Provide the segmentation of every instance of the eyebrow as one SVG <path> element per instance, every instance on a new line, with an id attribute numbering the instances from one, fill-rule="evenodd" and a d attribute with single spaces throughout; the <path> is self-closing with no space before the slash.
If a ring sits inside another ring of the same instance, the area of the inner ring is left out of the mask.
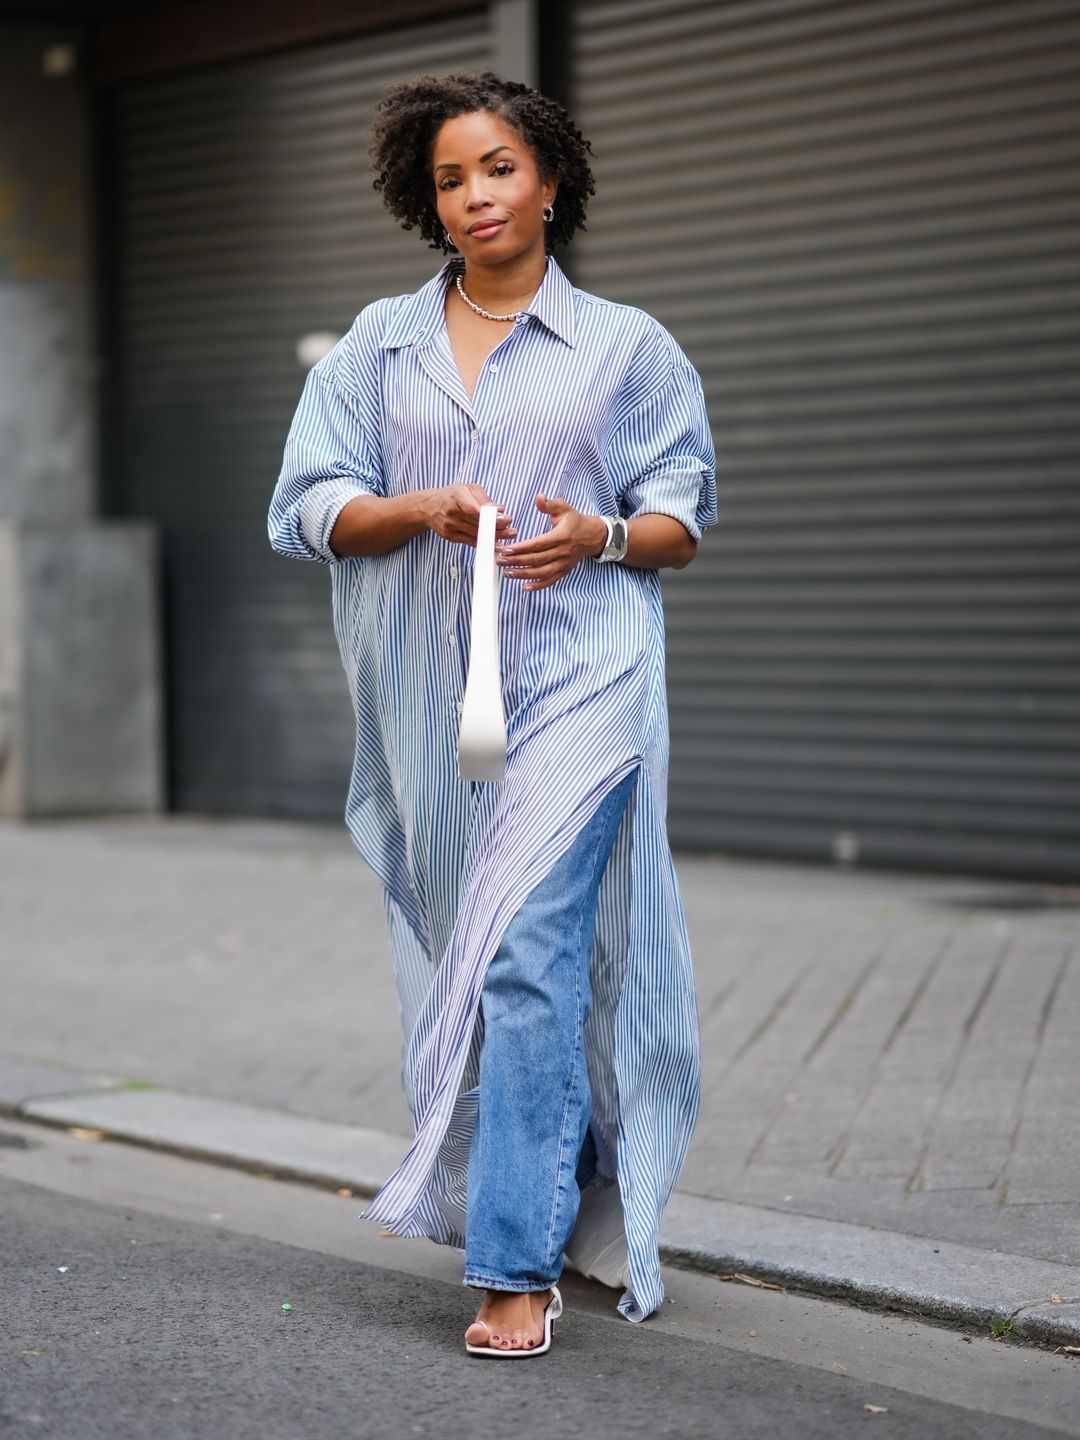
<path id="1" fill-rule="evenodd" d="M 512 150 L 510 146 L 503 144 L 487 152 L 479 158 L 479 163 L 485 163 L 501 150 Z M 436 170 L 443 169 L 459 169 L 462 167 L 456 162 L 444 162 L 436 167 Z"/>

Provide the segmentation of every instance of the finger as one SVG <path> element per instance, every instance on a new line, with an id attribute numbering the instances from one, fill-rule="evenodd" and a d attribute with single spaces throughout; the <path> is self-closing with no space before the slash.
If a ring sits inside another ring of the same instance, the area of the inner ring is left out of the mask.
<path id="1" fill-rule="evenodd" d="M 474 482 L 470 483 L 463 487 L 480 505 L 495 504 L 500 515 L 506 515 L 506 507 L 493 499 L 482 486 Z"/>
<path id="2" fill-rule="evenodd" d="M 531 580 L 558 580 L 560 575 L 567 575 L 573 568 L 572 564 L 530 564 L 530 566 L 524 566 L 517 570 L 508 570 L 507 574 L 511 580 L 521 580 L 521 582 L 531 582 Z"/>
<path id="3" fill-rule="evenodd" d="M 562 579 L 567 571 L 560 571 L 547 577 L 530 578 L 522 581 L 522 589 L 533 591 L 548 588 Z"/>
<path id="4" fill-rule="evenodd" d="M 482 505 L 494 503 L 479 486 L 463 486 L 460 490 L 456 498 L 461 511 L 465 514 L 478 516 Z"/>
<path id="5" fill-rule="evenodd" d="M 573 557 L 559 552 L 544 556 L 520 557 L 507 557 L 501 546 L 496 555 L 498 568 L 511 572 L 519 573 L 536 571 L 550 565 L 555 565 L 563 569 L 573 568 L 574 561 Z"/>
<path id="6" fill-rule="evenodd" d="M 563 537 L 553 529 L 537 537 L 519 542 L 503 551 L 503 555 L 507 561 L 522 559 L 529 560 L 542 556 L 550 558 L 557 552 L 568 556 L 568 551 Z"/>
<path id="7" fill-rule="evenodd" d="M 550 579 L 569 572 L 574 567 L 566 565 L 554 565 L 556 566 L 531 567 L 502 572 L 511 580 L 523 582 L 541 579 Z"/>

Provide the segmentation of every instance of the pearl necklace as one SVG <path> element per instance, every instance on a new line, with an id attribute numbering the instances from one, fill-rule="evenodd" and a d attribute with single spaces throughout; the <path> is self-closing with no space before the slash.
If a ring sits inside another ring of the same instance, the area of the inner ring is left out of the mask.
<path id="1" fill-rule="evenodd" d="M 463 285 L 462 277 L 459 273 L 456 277 L 456 287 L 463 301 L 477 314 L 490 320 L 511 322 L 516 320 L 526 312 L 518 311 L 505 314 L 498 314 L 490 312 L 476 304 L 467 294 Z"/>

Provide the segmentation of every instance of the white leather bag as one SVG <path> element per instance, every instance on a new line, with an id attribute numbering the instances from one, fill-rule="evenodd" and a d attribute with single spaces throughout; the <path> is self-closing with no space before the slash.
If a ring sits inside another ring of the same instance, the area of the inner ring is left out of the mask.
<path id="1" fill-rule="evenodd" d="M 501 780 L 505 777 L 507 735 L 501 685 L 497 601 L 500 576 L 495 560 L 497 506 L 489 504 L 481 507 L 474 569 L 468 673 L 462 706 L 458 745 L 459 776 L 464 780 L 484 781 Z"/>

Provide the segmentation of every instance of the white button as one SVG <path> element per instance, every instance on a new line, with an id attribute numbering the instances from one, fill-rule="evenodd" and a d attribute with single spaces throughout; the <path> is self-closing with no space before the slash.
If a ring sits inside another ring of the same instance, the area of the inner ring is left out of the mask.
<path id="1" fill-rule="evenodd" d="M 456 637 L 452 634 L 447 634 L 447 642 L 449 646 L 454 647 L 456 644 Z"/>
<path id="2" fill-rule="evenodd" d="M 498 365 L 494 363 L 489 365 L 489 369 L 491 373 L 498 373 Z"/>
<path id="3" fill-rule="evenodd" d="M 451 564 L 449 567 L 449 573 L 451 577 L 456 578 L 458 575 L 458 566 L 455 564 Z"/>
<path id="4" fill-rule="evenodd" d="M 473 440 L 477 440 L 479 438 L 479 434 L 478 430 L 475 426 L 471 431 L 471 436 Z"/>

